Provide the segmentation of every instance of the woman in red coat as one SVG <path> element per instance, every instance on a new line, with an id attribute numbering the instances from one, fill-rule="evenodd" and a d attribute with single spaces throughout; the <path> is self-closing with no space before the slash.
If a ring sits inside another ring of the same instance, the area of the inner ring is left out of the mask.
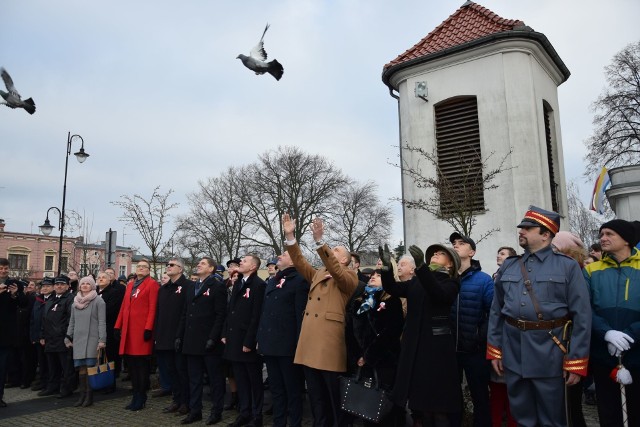
<path id="1" fill-rule="evenodd" d="M 146 391 L 149 387 L 150 365 L 149 358 L 153 350 L 152 332 L 155 319 L 159 284 L 150 277 L 150 261 L 142 259 L 138 263 L 136 269 L 136 278 L 127 284 L 125 294 L 114 330 L 121 335 L 119 353 L 125 357 L 131 378 L 133 395 L 132 401 L 124 408 L 136 411 L 143 408 L 147 398 Z"/>

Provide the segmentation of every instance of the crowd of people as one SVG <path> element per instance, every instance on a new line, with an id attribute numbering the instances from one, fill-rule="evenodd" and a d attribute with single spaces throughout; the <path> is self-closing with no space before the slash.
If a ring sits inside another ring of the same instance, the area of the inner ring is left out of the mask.
<path id="1" fill-rule="evenodd" d="M 295 219 L 283 214 L 284 252 L 267 263 L 268 276 L 265 282 L 258 274 L 262 262 L 254 253 L 229 260 L 225 267 L 204 256 L 188 279 L 182 259 L 171 258 L 159 283 L 151 277 L 149 260 L 139 260 L 132 278 L 116 278 L 113 269 L 80 278 L 73 272 L 36 283 L 9 278 L 9 260 L 0 257 L 0 408 L 5 385 L 30 388 L 42 396 L 69 397 L 78 388 L 77 407 L 92 406 L 94 399 L 86 371 L 104 355 L 116 364 L 116 376 L 125 370 L 133 393 L 125 409 L 135 411 L 145 408 L 152 366 L 158 368 L 160 388 L 151 395 L 172 397 L 163 413 L 181 415 L 182 425 L 203 421 L 204 384 L 208 383 L 211 408 L 205 425 L 219 424 L 224 410 L 238 410 L 233 426 L 262 427 L 264 399 L 263 365 L 267 370 L 274 426 L 301 426 L 304 394 L 308 395 L 314 427 L 353 425 L 354 417 L 341 409 L 340 376 L 357 375 L 375 379 L 394 405 L 378 425 L 364 419 L 364 425 L 404 426 L 409 418 L 414 426 L 461 426 L 464 421 L 463 383 L 468 389 L 473 408 L 473 426 L 586 426 L 582 412 L 583 398 L 596 402 L 601 426 L 640 426 L 640 250 L 640 223 L 616 219 L 602 224 L 598 243 L 587 249 L 578 236 L 560 229 L 559 214 L 532 206 L 517 227 L 521 254 L 509 246 L 497 249 L 498 271 L 487 275 L 476 258 L 476 241 L 455 231 L 449 236 L 449 244 L 432 243 L 423 250 L 414 244 L 396 261 L 386 245 L 380 248 L 376 268 L 360 270 L 360 257 L 343 246 L 330 247 L 324 241 L 324 222 L 316 218 L 309 227 L 321 264 L 314 266 L 306 259 L 294 235 Z M 617 382 L 616 372 L 624 368 L 636 382 Z M 227 384 L 231 394 L 225 407 Z M 115 384 L 102 392 L 114 392 Z"/>

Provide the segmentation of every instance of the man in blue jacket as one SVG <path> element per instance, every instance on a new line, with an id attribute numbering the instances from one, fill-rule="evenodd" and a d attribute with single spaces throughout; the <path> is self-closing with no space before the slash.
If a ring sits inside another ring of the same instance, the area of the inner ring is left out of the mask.
<path id="1" fill-rule="evenodd" d="M 476 252 L 476 244 L 472 239 L 457 232 L 453 232 L 449 239 L 461 259 L 460 276 L 460 291 L 457 299 L 452 308 L 452 318 L 454 326 L 454 336 L 456 340 L 456 353 L 460 378 L 464 370 L 473 403 L 473 427 L 491 427 L 490 403 L 489 398 L 490 363 L 486 358 L 486 348 L 488 319 L 494 291 L 494 285 L 491 276 L 481 271 L 480 263 L 472 258 Z"/>
<path id="2" fill-rule="evenodd" d="M 640 252 L 635 246 L 640 238 L 633 223 L 618 218 L 603 224 L 600 229 L 600 241 L 603 251 L 602 259 L 586 266 L 583 272 L 589 288 L 592 312 L 591 367 L 595 383 L 599 418 L 602 426 L 616 426 L 623 425 L 620 386 L 609 378 L 610 371 L 618 365 L 620 357 L 623 365 L 631 372 L 633 383 L 625 386 L 628 416 L 628 425 L 640 426 L 640 408 L 636 402 L 640 402 L 640 317 Z"/>

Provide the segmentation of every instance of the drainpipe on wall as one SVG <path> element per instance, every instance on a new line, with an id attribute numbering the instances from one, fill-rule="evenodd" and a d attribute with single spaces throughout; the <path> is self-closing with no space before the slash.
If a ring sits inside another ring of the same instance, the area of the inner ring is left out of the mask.
<path id="1" fill-rule="evenodd" d="M 400 111 L 400 99 L 399 95 L 395 95 L 392 88 L 390 86 L 389 91 L 390 96 L 397 100 L 398 118 L 398 124 L 399 128 L 398 132 L 399 144 L 399 153 L 401 173 L 401 198 L 404 202 L 404 185 L 403 162 L 403 158 L 401 124 L 402 123 Z M 402 204 L 403 233 L 403 241 L 405 248 L 405 254 L 407 249 L 406 228 L 406 223 L 405 206 L 403 202 Z"/>

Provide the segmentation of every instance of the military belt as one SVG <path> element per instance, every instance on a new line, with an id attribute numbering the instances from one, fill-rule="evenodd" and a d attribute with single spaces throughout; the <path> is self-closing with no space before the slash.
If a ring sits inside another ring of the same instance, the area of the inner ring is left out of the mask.
<path id="1" fill-rule="evenodd" d="M 505 316 L 505 321 L 509 324 L 523 331 L 532 330 L 550 330 L 559 327 L 563 326 L 569 321 L 569 317 L 564 317 L 552 320 L 526 321 L 528 320 L 517 319 Z"/>

